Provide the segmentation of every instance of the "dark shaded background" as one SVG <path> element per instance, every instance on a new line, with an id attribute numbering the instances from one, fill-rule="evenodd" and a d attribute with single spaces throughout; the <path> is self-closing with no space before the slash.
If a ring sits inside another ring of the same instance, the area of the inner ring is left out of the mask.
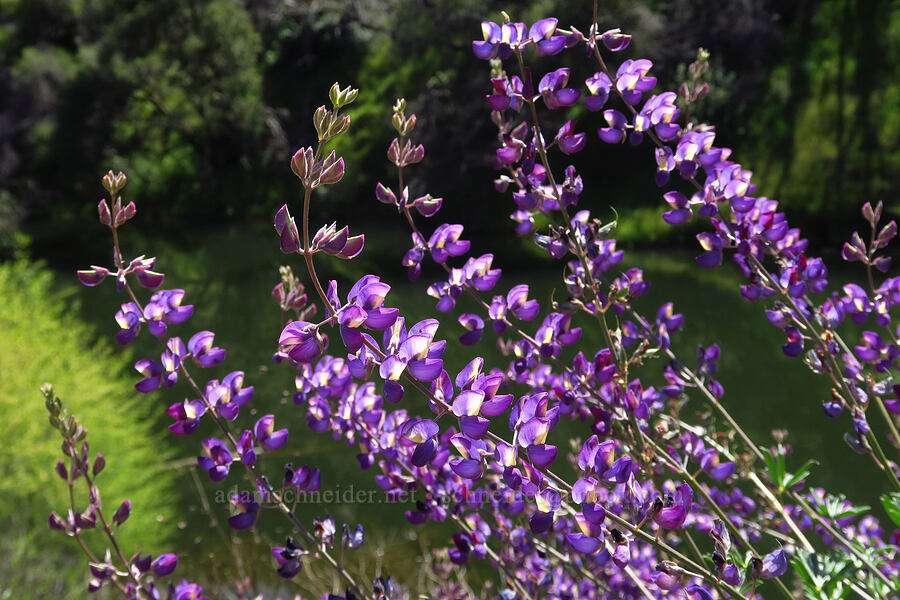
<path id="1" fill-rule="evenodd" d="M 376 180 L 394 180 L 383 153 L 392 136 L 389 107 L 397 96 L 405 96 L 420 119 L 416 136 L 428 149 L 424 168 L 410 169 L 413 191 L 448 197 L 441 216 L 453 223 L 469 204 L 452 198 L 484 199 L 477 223 L 467 219 L 473 237 L 505 231 L 509 205 L 492 192 L 490 161 L 494 132 L 481 96 L 488 90 L 488 65 L 474 58 L 469 47 L 482 18 L 500 20 L 499 9 L 528 22 L 552 13 L 564 24 L 584 25 L 589 19 L 590 3 L 429 0 L 292 1 L 288 0 L 6 0 L 0 3 L 0 244 L 5 255 L 29 246 L 33 255 L 65 266 L 71 244 L 92 244 L 87 224 L 100 194 L 99 176 L 111 167 L 129 173 L 128 195 L 161 236 L 176 236 L 227 222 L 268 221 L 276 208 L 296 195 L 299 187 L 286 166 L 291 153 L 314 138 L 310 115 L 336 77 L 361 89 L 351 132 L 339 147 L 347 162 L 346 182 L 328 190 L 323 217 L 353 218 L 355 206 L 370 202 Z M 674 90 L 700 45 L 712 51 L 711 92 L 696 117 L 717 124 L 721 142 L 736 149 L 735 158 L 755 172 L 761 193 L 779 198 L 815 243 L 837 244 L 846 233 L 845 223 L 865 200 L 894 200 L 900 187 L 900 77 L 900 9 L 887 0 L 770 1 L 720 2 L 711 0 L 641 1 L 602 1 L 601 26 L 620 26 L 636 39 L 626 55 L 652 57 L 661 85 Z M 576 161 L 597 206 L 611 204 L 623 215 L 660 206 L 647 148 L 608 148 L 594 139 Z M 637 243 L 672 235 L 655 220 L 628 231 Z M 590 132 L 600 125 L 600 116 L 584 113 L 578 124 Z M 389 211 L 365 211 L 366 219 L 394 219 Z M 574 78 L 588 75 L 575 55 Z M 506 262 L 517 259 L 512 245 Z"/>

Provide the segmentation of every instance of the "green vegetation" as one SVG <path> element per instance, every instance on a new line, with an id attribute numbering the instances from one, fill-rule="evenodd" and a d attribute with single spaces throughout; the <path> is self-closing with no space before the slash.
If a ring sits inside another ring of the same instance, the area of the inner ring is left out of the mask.
<path id="1" fill-rule="evenodd" d="M 39 386 L 46 381 L 52 382 L 71 410 L 89 428 L 92 453 L 101 452 L 109 464 L 100 477 L 105 505 L 113 510 L 126 496 L 132 500 L 135 513 L 122 529 L 125 546 L 157 554 L 167 549 L 158 545 L 172 543 L 178 496 L 172 472 L 160 471 L 158 465 L 173 454 L 160 440 L 163 434 L 151 425 L 161 406 L 140 398 L 133 388 L 132 378 L 117 367 L 129 364 L 121 354 L 113 355 L 109 343 L 96 342 L 93 328 L 72 315 L 79 302 L 53 290 L 51 274 L 44 268 L 20 262 L 0 265 L 0 298 L 4 298 L 0 319 L 0 437 L 6 445 L 4 461 L 0 461 L 0 527 L 5 533 L 0 544 L 0 597 L 14 590 L 22 598 L 82 598 L 86 584 L 86 560 L 73 541 L 47 527 L 47 517 L 52 509 L 65 516 L 68 508 L 68 490 L 52 469 L 59 455 L 60 438 L 49 426 Z M 87 504 L 86 497 L 76 499 L 80 510 Z"/>
<path id="2" fill-rule="evenodd" d="M 29 239 L 12 233 L 21 225 L 41 258 L 63 259 L 69 242 L 91 243 L 81 224 L 92 209 L 98 175 L 110 168 L 126 170 L 132 181 L 131 196 L 162 233 L 250 215 L 267 215 L 296 188 L 285 163 L 295 148 L 313 137 L 309 115 L 337 76 L 362 90 L 353 111 L 353 135 L 338 148 L 347 159 L 348 175 L 340 189 L 327 197 L 336 212 L 370 197 L 376 180 L 391 178 L 383 152 L 390 139 L 389 108 L 394 98 L 404 95 L 419 118 L 418 136 L 427 149 L 426 168 L 410 174 L 412 191 L 482 200 L 484 233 L 496 233 L 508 209 L 490 191 L 490 150 L 496 133 L 479 98 L 489 89 L 486 66 L 471 56 L 470 43 L 482 18 L 494 18 L 505 8 L 524 21 L 555 13 L 564 24 L 584 22 L 589 4 L 544 1 L 525 9 L 495 2 L 437 0 L 423 7 L 413 0 L 377 0 L 364 5 L 334 1 L 310 3 L 240 2 L 233 0 L 3 0 L 0 7 L 0 61 L 9 67 L 0 79 L 0 122 L 9 123 L 0 140 L 0 257 Z M 900 37 L 900 8 L 886 0 L 865 3 L 837 0 L 764 6 L 762 2 L 733 3 L 714 9 L 699 0 L 678 4 L 644 1 L 601 3 L 600 27 L 622 27 L 638 40 L 628 55 L 651 57 L 663 88 L 676 89 L 699 45 L 711 50 L 710 93 L 691 117 L 716 124 L 738 160 L 757 174 L 761 194 L 782 199 L 794 217 L 826 242 L 835 242 L 841 232 L 827 224 L 854 214 L 863 199 L 888 200 L 900 191 L 900 118 L 897 114 Z M 644 148 L 622 152 L 591 143 L 577 161 L 588 189 L 602 190 L 623 216 L 659 205 L 659 192 L 652 183 L 652 160 Z M 641 219 L 642 225 L 626 232 L 642 242 L 680 239 L 658 219 Z M 622 171 L 647 174 L 642 186 L 618 177 Z M 461 220 L 463 210 L 448 202 L 444 218 Z M 585 111 L 578 122 L 590 131 L 598 124 Z M 589 75 L 576 68 L 574 79 Z"/>

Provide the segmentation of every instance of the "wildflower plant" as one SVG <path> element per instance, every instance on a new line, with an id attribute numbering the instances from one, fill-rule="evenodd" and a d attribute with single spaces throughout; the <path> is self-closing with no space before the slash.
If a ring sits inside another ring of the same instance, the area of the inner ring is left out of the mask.
<path id="1" fill-rule="evenodd" d="M 374 199 L 395 209 L 409 227 L 410 247 L 399 259 L 412 281 L 438 271 L 440 278 L 421 287 L 435 302 L 433 315 L 415 323 L 391 304 L 391 285 L 375 272 L 348 283 L 321 277 L 315 265 L 318 252 L 349 260 L 363 252 L 365 239 L 337 222 L 315 228 L 310 199 L 318 188 L 339 183 L 346 167 L 329 143 L 349 130 L 351 118 L 343 112 L 359 92 L 336 84 L 313 116 L 317 139 L 289 160 L 302 188 L 302 202 L 273 211 L 279 246 L 290 259 L 272 293 L 283 319 L 273 358 L 295 376 L 294 409 L 247 421 L 253 388 L 240 370 L 205 382 L 200 373 L 227 360 L 212 331 L 182 332 L 194 312 L 183 289 L 167 290 L 155 259 L 124 256 L 118 230 L 138 212 L 119 198 L 126 176 L 110 173 L 102 180 L 110 196 L 98 206 L 100 222 L 113 234 L 113 266 L 80 270 L 77 277 L 89 287 L 111 277 L 126 297 L 115 316 L 123 346 L 146 331 L 159 340 L 161 355 L 137 360 L 138 392 L 161 393 L 182 378 L 193 394 L 168 406 L 173 435 L 194 436 L 207 421 L 216 433 L 199 441 L 197 464 L 215 483 L 236 480 L 239 469 L 249 484 L 232 496 L 228 523 L 236 530 L 253 529 L 264 514 L 278 513 L 293 534 L 272 548 L 272 569 L 289 580 L 304 568 L 332 570 L 346 590 L 329 598 L 402 598 L 406 592 L 384 577 L 364 586 L 344 567 L 344 555 L 364 543 L 363 529 L 298 509 L 297 495 L 319 489 L 323 475 L 316 467 L 286 465 L 276 473 L 258 458 L 289 444 L 298 422 L 343 441 L 390 499 L 415 494 L 405 519 L 415 528 L 446 521 L 455 526 L 437 573 L 482 560 L 497 570 L 497 585 L 484 595 L 502 598 L 793 598 L 898 598 L 897 531 L 890 533 L 864 508 L 805 483 L 815 462 L 794 460 L 781 433 L 772 448 L 751 437 L 729 412 L 717 365 L 723 350 L 711 340 L 693 356 L 677 356 L 670 341 L 686 323 L 671 302 L 646 315 L 636 306 L 651 284 L 639 268 L 624 269 L 613 222 L 603 223 L 588 209 L 590 194 L 572 161 L 589 143 L 647 145 L 648 173 L 661 189 L 661 218 L 672 227 L 699 222 L 697 266 L 716 269 L 729 257 L 743 272 L 742 298 L 762 305 L 765 318 L 784 333 L 783 353 L 829 380 L 833 393 L 820 401 L 824 418 L 845 418 L 849 447 L 871 458 L 894 491 L 880 499 L 893 524 L 900 525 L 900 481 L 896 463 L 900 387 L 892 382 L 900 357 L 899 329 L 891 320 L 900 299 L 900 278 L 887 276 L 891 260 L 884 251 L 898 230 L 879 203 L 862 206 L 870 232 L 852 235 L 841 256 L 863 265 L 868 285 L 828 286 L 828 270 L 773 200 L 758 195 L 750 173 L 716 142 L 715 128 L 689 121 L 690 109 L 709 89 L 702 79 L 709 56 L 702 50 L 678 91 L 659 91 L 651 60 L 622 57 L 632 38 L 619 30 L 598 31 L 595 7 L 589 26 L 563 28 L 554 17 L 532 23 L 486 21 L 472 47 L 475 57 L 491 62 L 484 109 L 497 128 L 494 190 L 511 201 L 513 228 L 566 269 L 554 302 L 541 304 L 526 281 L 506 281 L 491 252 L 473 247 L 460 223 L 429 224 L 446 200 L 427 194 L 412 199 L 406 170 L 426 161 L 426 149 L 415 141 L 416 118 L 401 98 L 392 108 L 395 137 L 386 147 L 397 180 L 376 182 Z M 76 538 L 91 561 L 91 589 L 113 585 L 129 598 L 199 598 L 198 584 L 158 584 L 176 568 L 175 555 L 126 557 L 116 546 L 115 531 L 131 505 L 105 518 L 94 479 L 98 471 L 81 442 L 85 432 L 46 390 L 51 422 L 62 434 L 70 465 L 57 468 L 70 489 L 82 479 L 91 492 L 89 509 L 50 518 L 50 526 Z M 507 362 L 493 365 L 474 352 L 460 372 L 447 371 L 443 356 L 449 343 L 468 348 L 486 336 L 494 336 Z M 573 52 L 586 57 L 594 74 L 580 82 L 566 66 L 537 72 L 531 61 Z M 78 534 L 100 521 L 113 551 L 101 556 L 85 546 Z M 454 598 L 458 591 L 447 577 L 429 592 L 435 598 Z M 581 339 L 585 327 L 602 331 L 603 347 L 589 349 Z M 581 427 L 583 438 L 565 440 L 557 431 L 562 419 Z M 587 111 L 581 125 L 565 114 L 582 103 Z M 477 312 L 460 312 L 456 302 L 465 295 Z M 643 380 L 634 373 L 644 363 L 658 368 Z M 143 302 L 134 284 L 156 291 Z M 698 419 L 700 407 L 716 419 Z"/>

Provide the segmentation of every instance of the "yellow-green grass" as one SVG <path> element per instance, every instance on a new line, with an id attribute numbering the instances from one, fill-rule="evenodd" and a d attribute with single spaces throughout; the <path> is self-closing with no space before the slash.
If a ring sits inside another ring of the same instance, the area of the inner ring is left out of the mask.
<path id="1" fill-rule="evenodd" d="M 139 550 L 157 555 L 169 549 L 177 505 L 173 472 L 157 468 L 168 454 L 148 416 L 153 408 L 133 390 L 133 383 L 120 366 L 128 363 L 111 359 L 112 344 L 97 339 L 91 327 L 73 316 L 73 301 L 52 291 L 50 273 L 31 263 L 0 264 L 0 432 L 4 455 L 0 463 L 0 528 L 5 532 L 0 541 L 0 598 L 83 598 L 89 577 L 86 559 L 73 539 L 48 528 L 46 520 L 51 509 L 65 515 L 68 507 L 67 486 L 52 469 L 60 453 L 60 435 L 49 425 L 39 385 L 51 381 L 69 410 L 88 429 L 91 454 L 103 453 L 108 465 L 98 479 L 105 509 L 110 515 L 124 498 L 131 498 L 134 511 L 119 533 L 126 554 Z M 86 541 L 102 554 L 104 539 L 95 531 L 86 533 Z M 76 499 L 81 510 L 88 505 L 83 485 Z"/>

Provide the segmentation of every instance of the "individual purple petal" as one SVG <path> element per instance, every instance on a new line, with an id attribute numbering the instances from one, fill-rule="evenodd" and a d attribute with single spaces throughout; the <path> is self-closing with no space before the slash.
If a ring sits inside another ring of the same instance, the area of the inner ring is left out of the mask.
<path id="1" fill-rule="evenodd" d="M 713 600 L 713 597 L 709 591 L 704 587 L 700 585 L 696 584 L 690 584 L 684 588 L 688 595 L 692 598 L 696 598 L 700 600 Z"/>
<path id="2" fill-rule="evenodd" d="M 782 576 L 786 573 L 788 564 L 784 550 L 780 548 L 764 556 L 762 569 L 760 575 L 765 578 L 774 578 Z"/>
<path id="3" fill-rule="evenodd" d="M 584 554 L 594 554 L 600 547 L 600 541 L 595 538 L 586 535 L 582 533 L 570 533 L 565 535 L 567 542 L 578 552 Z"/>
<path id="4" fill-rule="evenodd" d="M 416 443 L 421 443 L 435 436 L 439 433 L 439 426 L 433 420 L 419 419 L 415 418 L 410 420 L 401 428 L 401 435 Z"/>
<path id="5" fill-rule="evenodd" d="M 553 512 L 544 512 L 536 511 L 529 520 L 529 527 L 533 533 L 538 534 L 549 531 L 553 524 Z"/>
<path id="6" fill-rule="evenodd" d="M 455 380 L 456 387 L 462 390 L 468 387 L 474 382 L 476 377 L 481 373 L 484 363 L 484 359 L 480 357 L 476 357 L 471 361 L 460 371 Z"/>
<path id="7" fill-rule="evenodd" d="M 452 412 L 459 417 L 476 415 L 480 412 L 485 395 L 484 391 L 468 390 L 464 390 L 458 394 L 453 403 L 452 408 Z"/>
<path id="8" fill-rule="evenodd" d="M 533 43 L 537 43 L 542 40 L 550 38 L 556 30 L 558 19 L 550 17 L 552 18 L 548 18 L 542 19 L 534 23 L 529 30 L 528 36 L 530 37 Z"/>
<path id="9" fill-rule="evenodd" d="M 407 369 L 411 375 L 420 381 L 426 382 L 430 382 L 436 379 L 441 373 L 443 369 L 443 360 L 432 358 L 426 358 L 421 360 L 413 360 L 409 362 Z"/>
<path id="10" fill-rule="evenodd" d="M 511 394 L 505 394 L 501 395 L 496 395 L 492 398 L 483 402 L 480 409 L 480 414 L 486 417 L 492 417 L 500 415 L 506 412 L 512 404 L 514 400 L 514 396 Z"/>
<path id="11" fill-rule="evenodd" d="M 384 382 L 383 392 L 383 396 L 386 401 L 393 404 L 399 402 L 403 397 L 405 391 L 404 386 L 397 381 L 393 380 L 388 380 Z"/>
<path id="12" fill-rule="evenodd" d="M 457 459 L 450 462 L 451 469 L 458 475 L 466 479 L 479 479 L 483 474 L 483 466 L 480 461 L 472 459 Z"/>
<path id="13" fill-rule="evenodd" d="M 423 467 L 434 459 L 437 454 L 437 443 L 434 438 L 430 438 L 421 443 L 417 444 L 410 461 L 413 466 Z"/>
<path id="14" fill-rule="evenodd" d="M 472 439 L 479 440 L 483 438 L 486 434 L 490 424 L 489 420 L 476 415 L 477 416 L 464 416 L 460 418 L 460 428 L 463 433 Z"/>

